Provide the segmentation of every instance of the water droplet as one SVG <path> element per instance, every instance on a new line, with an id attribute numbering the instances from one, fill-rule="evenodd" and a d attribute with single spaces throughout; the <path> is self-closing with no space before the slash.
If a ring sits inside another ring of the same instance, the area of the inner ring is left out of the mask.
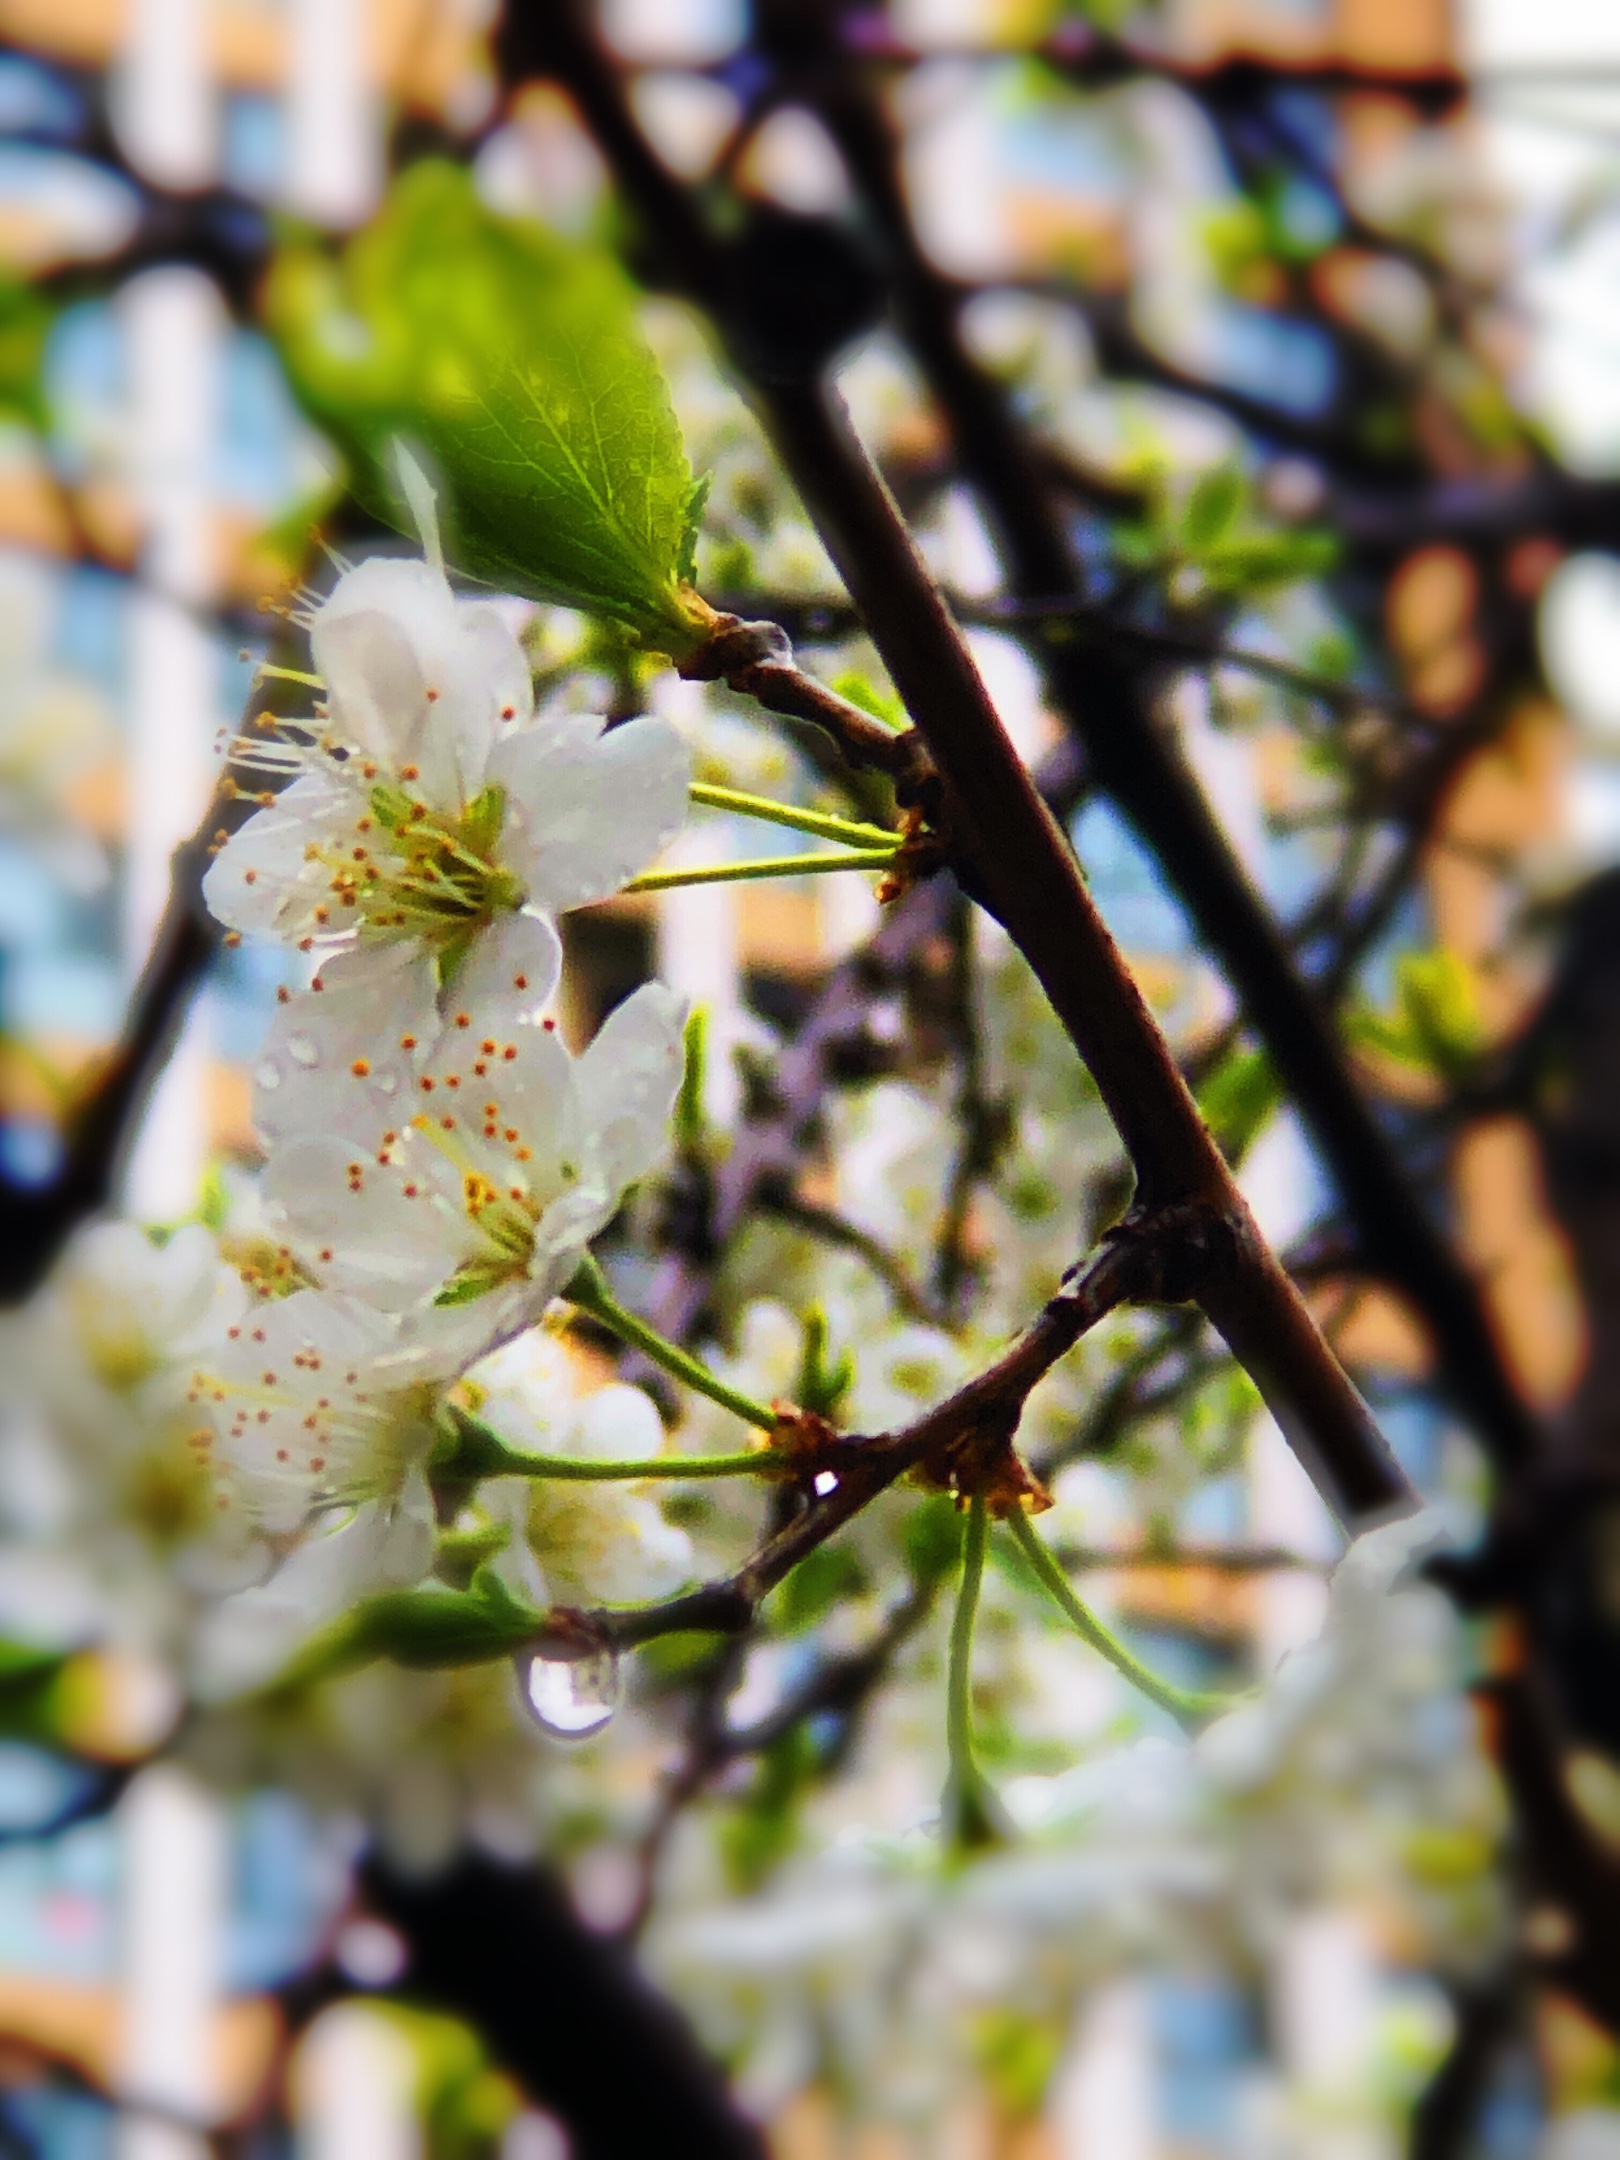
<path id="1" fill-rule="evenodd" d="M 318 1049 L 313 1039 L 306 1035 L 292 1034 L 287 1037 L 286 1045 L 289 1055 L 299 1064 L 307 1068 L 314 1067 L 318 1062 Z"/>
<path id="2" fill-rule="evenodd" d="M 830 1470 L 824 1470 L 816 1474 L 813 1483 L 813 1488 L 816 1496 L 825 1497 L 838 1490 L 839 1481 L 836 1473 Z"/>
<path id="3" fill-rule="evenodd" d="M 605 1650 L 582 1658 L 568 1660 L 535 1656 L 519 1666 L 520 1680 L 529 1710 L 539 1728 L 554 1738 L 579 1741 L 599 1733 L 611 1720 L 620 1698 L 620 1680 L 617 1659 L 611 1651 Z"/>
<path id="4" fill-rule="evenodd" d="M 392 1068 L 384 1068 L 373 1073 L 372 1078 L 374 1088 L 386 1097 L 392 1095 L 397 1091 L 399 1084 L 398 1076 Z"/>
<path id="5" fill-rule="evenodd" d="M 272 1090 L 279 1086 L 282 1078 L 279 1068 L 274 1062 L 267 1058 L 258 1065 L 255 1074 L 256 1085 L 265 1090 Z"/>

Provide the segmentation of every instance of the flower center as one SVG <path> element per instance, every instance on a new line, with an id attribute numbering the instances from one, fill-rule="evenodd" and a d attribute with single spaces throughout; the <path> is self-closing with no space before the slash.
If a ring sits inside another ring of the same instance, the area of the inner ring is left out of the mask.
<path id="1" fill-rule="evenodd" d="M 529 1149 L 515 1150 L 511 1183 L 500 1184 L 489 1172 L 505 1166 L 475 1159 L 454 1127 L 424 1114 L 414 1121 L 415 1129 L 460 1172 L 462 1210 L 476 1237 L 476 1249 L 460 1264 L 433 1300 L 440 1306 L 464 1304 L 529 1274 L 538 1224 L 544 1202 L 515 1164 L 529 1157 Z"/>
<path id="2" fill-rule="evenodd" d="M 495 858 L 505 811 L 504 789 L 488 786 L 456 816 L 435 810 L 400 784 L 378 783 L 369 793 L 371 816 L 360 825 L 369 843 L 348 848 L 312 846 L 312 856 L 331 870 L 330 888 L 336 908 L 357 922 L 363 938 L 415 937 L 439 950 L 442 970 L 497 911 L 520 906 L 525 896 L 521 882 Z"/>

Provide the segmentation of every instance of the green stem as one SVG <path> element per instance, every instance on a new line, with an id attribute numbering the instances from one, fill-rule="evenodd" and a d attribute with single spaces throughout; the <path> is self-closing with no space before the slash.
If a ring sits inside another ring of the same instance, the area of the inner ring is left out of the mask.
<path id="1" fill-rule="evenodd" d="M 970 1501 L 963 1539 L 961 1575 L 949 1646 L 946 1719 L 949 1768 L 944 1810 L 949 1846 L 957 1853 L 981 1848 L 1001 1841 L 994 1800 L 974 1758 L 971 1685 L 972 1647 L 988 1539 L 988 1518 L 985 1500 L 976 1494 Z"/>
<path id="2" fill-rule="evenodd" d="M 693 803 L 770 823 L 860 848 L 891 847 L 898 842 L 896 833 L 872 824 L 857 822 L 714 785 L 693 782 L 688 792 Z"/>
<path id="3" fill-rule="evenodd" d="M 536 1454 L 512 1448 L 491 1427 L 466 1412 L 453 1408 L 457 1437 L 453 1452 L 433 1466 L 442 1475 L 479 1477 L 509 1475 L 577 1482 L 659 1479 L 690 1479 L 750 1475 L 776 1476 L 785 1466 L 785 1456 L 771 1448 L 758 1448 L 735 1454 L 682 1456 L 670 1455 L 631 1459 L 594 1459 Z"/>
<path id="4" fill-rule="evenodd" d="M 1008 1518 L 1009 1529 L 1027 1557 L 1043 1588 L 1085 1641 L 1142 1694 L 1182 1722 L 1197 1720 L 1232 1708 L 1239 1697 L 1181 1689 L 1153 1674 L 1096 1616 L 1075 1593 L 1058 1561 L 1040 1539 L 1027 1515 L 1017 1511 Z"/>
<path id="5" fill-rule="evenodd" d="M 765 1432 L 774 1432 L 778 1422 L 775 1412 L 728 1385 L 697 1360 L 617 1303 L 597 1262 L 587 1254 L 562 1294 L 581 1311 L 587 1312 L 621 1340 L 635 1348 L 674 1377 Z"/>
<path id="6" fill-rule="evenodd" d="M 852 850 L 831 854 L 771 857 L 726 864 L 695 866 L 690 868 L 647 872 L 629 881 L 621 890 L 628 893 L 652 892 L 698 885 L 818 874 L 849 869 L 880 871 L 891 865 L 898 851 L 897 843 L 880 850 Z"/>
<path id="7" fill-rule="evenodd" d="M 265 661 L 260 663 L 256 671 L 256 676 L 283 680 L 320 690 L 326 687 L 324 679 L 318 675 Z"/>

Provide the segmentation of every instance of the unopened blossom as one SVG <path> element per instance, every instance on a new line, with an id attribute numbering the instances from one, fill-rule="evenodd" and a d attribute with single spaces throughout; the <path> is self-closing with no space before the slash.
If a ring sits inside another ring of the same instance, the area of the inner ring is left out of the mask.
<path id="1" fill-rule="evenodd" d="M 340 1067 L 329 1111 L 312 1096 L 313 1128 L 286 1133 L 269 1161 L 263 1188 L 271 1224 L 319 1281 L 402 1317 L 423 1344 L 458 1346 L 464 1363 L 523 1329 L 563 1289 L 592 1239 L 614 1215 L 627 1188 L 653 1167 L 663 1150 L 683 1068 L 683 1006 L 662 984 L 646 984 L 615 1011 L 580 1058 L 572 1058 L 549 1020 L 539 1021 L 513 998 L 459 1007 L 418 1057 L 414 1083 L 365 1143 L 355 1140 Z M 350 1060 L 346 1085 L 363 1092 L 371 1081 L 364 1051 Z"/>
<path id="2" fill-rule="evenodd" d="M 495 1521 L 509 1526 L 513 1538 L 496 1564 L 513 1589 L 538 1604 L 632 1603 L 668 1596 L 694 1573 L 693 1547 L 685 1532 L 666 1520 L 657 1500 L 633 1482 L 505 1478 L 486 1483 L 479 1499 Z M 596 1460 L 637 1460 L 663 1454 L 666 1438 L 657 1409 L 643 1390 L 616 1382 L 582 1395 L 565 1346 L 542 1330 L 531 1330 L 480 1363 L 466 1382 L 483 1421 L 519 1451 Z"/>
<path id="3" fill-rule="evenodd" d="M 690 760 L 678 733 L 662 718 L 642 718 L 611 731 L 597 714 L 535 715 L 527 661 L 511 626 L 494 606 L 457 599 L 437 562 L 378 558 L 348 569 L 307 621 L 324 699 L 308 723 L 282 722 L 275 737 L 249 737 L 238 749 L 241 763 L 292 777 L 221 849 L 203 888 L 211 911 L 228 926 L 313 950 L 331 945 L 406 945 L 428 954 L 448 978 L 483 931 L 518 912 L 551 914 L 610 896 L 669 843 L 685 817 Z M 519 927 L 510 933 L 520 944 L 535 934 Z"/>

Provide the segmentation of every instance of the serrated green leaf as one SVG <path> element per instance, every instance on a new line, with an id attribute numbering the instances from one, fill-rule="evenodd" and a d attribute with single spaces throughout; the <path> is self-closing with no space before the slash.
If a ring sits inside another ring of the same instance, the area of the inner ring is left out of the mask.
<path id="1" fill-rule="evenodd" d="M 271 268 L 266 311 L 297 395 L 349 458 L 351 486 L 367 506 L 403 531 L 411 529 L 391 466 L 394 442 L 402 440 L 423 460 L 439 490 L 448 554 L 459 567 L 502 588 L 577 606 L 620 623 L 656 650 L 687 651 L 701 636 L 702 605 L 682 585 L 694 541 L 695 488 L 666 385 L 636 322 L 632 290 L 609 257 L 485 208 L 467 172 L 445 162 L 421 161 L 405 173 L 380 215 L 337 260 L 308 244 L 285 247 Z"/>

